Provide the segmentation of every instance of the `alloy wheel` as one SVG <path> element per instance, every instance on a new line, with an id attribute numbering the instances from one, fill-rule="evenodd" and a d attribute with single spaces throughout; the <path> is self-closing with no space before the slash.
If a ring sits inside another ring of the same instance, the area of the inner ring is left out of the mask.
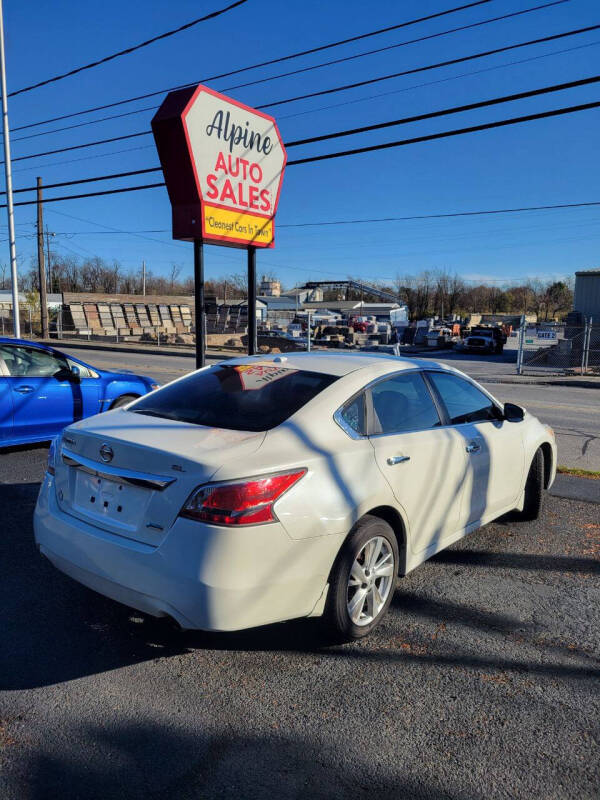
<path id="1" fill-rule="evenodd" d="M 360 626 L 368 625 L 380 614 L 393 587 L 396 573 L 394 555 L 391 545 L 384 537 L 376 536 L 366 542 L 362 547 L 355 558 L 348 578 L 347 589 L 347 608 L 350 618 L 355 625 Z"/>

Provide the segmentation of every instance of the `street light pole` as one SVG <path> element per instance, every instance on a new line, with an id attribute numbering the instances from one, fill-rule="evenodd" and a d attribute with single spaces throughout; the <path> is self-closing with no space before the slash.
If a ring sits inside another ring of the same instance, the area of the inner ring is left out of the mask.
<path id="1" fill-rule="evenodd" d="M 12 294 L 13 312 L 14 336 L 20 339 L 19 299 L 14 220 L 10 144 L 10 138 L 7 103 L 7 93 L 5 59 L 4 28 L 2 0 L 0 0 L 0 78 L 2 98 L 3 135 L 4 143 L 5 173 L 7 204 L 8 227 L 11 269 Z"/>

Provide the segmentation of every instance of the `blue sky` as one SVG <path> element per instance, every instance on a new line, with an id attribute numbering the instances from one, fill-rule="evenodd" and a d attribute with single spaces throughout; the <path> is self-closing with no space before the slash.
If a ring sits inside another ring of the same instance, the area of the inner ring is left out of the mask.
<path id="1" fill-rule="evenodd" d="M 386 280 L 427 269 L 446 268 L 470 280 L 561 277 L 598 264 L 600 207 L 499 216 L 325 227 L 285 228 L 285 224 L 422 214 L 600 200 L 600 109 L 437 141 L 287 169 L 277 217 L 275 250 L 258 252 L 258 271 L 273 270 L 288 286 L 304 280 L 355 277 Z M 370 3 L 358 0 L 250 1 L 239 9 L 108 64 L 9 100 L 10 128 L 191 81 L 459 5 L 458 0 L 411 0 Z M 286 141 L 443 108 L 593 75 L 600 65 L 600 30 L 578 36 L 272 109 Z M 225 5 L 225 0 L 154 2 L 105 0 L 102 4 L 88 0 L 25 3 L 8 0 L 4 4 L 9 92 L 128 46 Z M 59 253 L 118 259 L 126 269 L 138 269 L 143 258 L 154 273 L 167 273 L 174 262 L 182 265 L 182 276 L 192 273 L 192 246 L 170 239 L 170 205 L 164 188 L 46 205 L 46 219 Z M 572 0 L 551 8 L 341 64 L 227 93 L 252 106 L 600 22 L 598 0 Z M 14 163 L 14 188 L 34 185 L 38 174 L 48 183 L 158 165 L 151 136 Z M 599 99 L 598 85 L 345 139 L 289 150 L 290 158 L 415 136 Z M 233 85 L 538 5 L 544 0 L 494 0 L 482 6 L 338 48 L 207 84 L 223 92 Z M 153 110 L 52 134 L 53 128 L 159 104 L 161 97 L 12 134 L 13 157 L 149 129 Z M 206 257 L 207 278 L 245 270 L 244 251 L 209 246 Z M 35 206 L 16 208 L 17 247 L 27 264 L 35 251 Z M 52 196 L 160 180 L 152 175 L 49 192 Z M 137 236 L 111 232 L 165 230 Z M 8 244 L 4 240 L 0 260 L 8 262 Z M 35 132 L 45 135 L 16 141 Z"/>

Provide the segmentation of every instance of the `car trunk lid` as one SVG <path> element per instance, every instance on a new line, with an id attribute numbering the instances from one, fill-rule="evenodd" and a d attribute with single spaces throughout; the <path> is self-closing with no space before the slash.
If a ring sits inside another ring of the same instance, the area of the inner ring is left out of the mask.
<path id="1" fill-rule="evenodd" d="M 57 502 L 63 511 L 107 531 L 137 541 L 156 546 L 160 544 L 191 492 L 198 486 L 209 481 L 216 471 L 231 459 L 239 460 L 253 453 L 262 444 L 265 434 L 210 428 L 162 418 L 156 418 L 119 409 L 76 424 L 65 431 L 56 465 L 56 488 Z"/>

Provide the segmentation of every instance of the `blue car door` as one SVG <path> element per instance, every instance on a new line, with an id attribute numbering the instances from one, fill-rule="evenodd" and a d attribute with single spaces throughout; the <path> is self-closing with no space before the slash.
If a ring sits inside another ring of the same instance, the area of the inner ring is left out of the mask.
<path id="1" fill-rule="evenodd" d="M 9 386 L 13 409 L 13 425 L 12 438 L 19 440 L 35 439 L 42 440 L 51 438 L 72 422 L 82 418 L 84 414 L 84 404 L 81 384 L 71 378 L 68 364 L 65 358 L 55 353 L 26 345 L 5 345 L 0 346 L 0 354 L 3 358 L 10 375 L 6 380 Z"/>
<path id="2" fill-rule="evenodd" d="M 0 355 L 0 446 L 4 440 L 10 440 L 13 432 L 13 409 L 11 395 L 11 390 L 7 379 L 8 373 L 4 364 L 3 360 Z"/>

